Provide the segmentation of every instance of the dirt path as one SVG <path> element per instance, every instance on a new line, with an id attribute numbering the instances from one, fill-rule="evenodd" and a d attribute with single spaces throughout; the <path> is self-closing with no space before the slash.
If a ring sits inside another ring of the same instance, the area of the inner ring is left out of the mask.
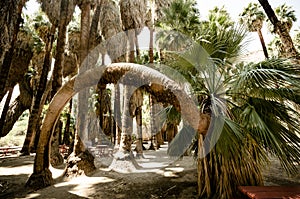
<path id="1" fill-rule="evenodd" d="M 197 182 L 196 166 L 192 157 L 183 157 L 183 159 L 175 161 L 167 156 L 166 151 L 168 146 L 164 145 L 159 151 L 145 151 L 145 155 L 144 159 L 138 159 L 137 161 L 141 168 L 131 173 L 120 173 L 109 170 L 107 166 L 111 163 L 112 158 L 96 158 L 95 162 L 98 168 L 96 172 L 90 177 L 83 176 L 67 181 L 58 177 L 63 173 L 63 165 L 59 168 L 50 168 L 56 181 L 54 185 L 38 191 L 31 191 L 24 188 L 27 179 L 32 172 L 33 156 L 8 158 L 0 159 L 0 198 L 63 198 L 67 199 L 72 198 L 95 198 L 112 199 L 116 198 L 131 199 L 151 199 L 166 198 L 189 199 L 196 198 Z M 285 175 L 277 161 L 274 159 L 270 168 L 266 169 L 264 175 L 266 179 L 266 185 L 300 184 L 300 175 L 291 178 Z"/>

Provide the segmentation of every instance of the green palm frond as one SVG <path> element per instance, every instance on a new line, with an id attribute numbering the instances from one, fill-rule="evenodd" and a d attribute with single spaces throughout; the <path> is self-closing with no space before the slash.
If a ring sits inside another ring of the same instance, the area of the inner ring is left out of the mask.
<path id="1" fill-rule="evenodd" d="M 252 89 L 263 88 L 288 88 L 292 87 L 295 88 L 299 88 L 299 82 L 300 78 L 299 74 L 299 69 L 296 65 L 291 65 L 287 60 L 273 59 L 272 59 L 255 64 L 251 63 L 238 70 L 232 80 L 231 84 L 235 87 L 234 90 L 244 90 L 244 91 Z"/>
<path id="2" fill-rule="evenodd" d="M 201 197 L 228 198 L 232 197 L 233 193 L 237 192 L 237 186 L 250 184 L 255 185 L 262 185 L 262 178 L 261 171 L 263 163 L 267 163 L 267 155 L 263 148 L 256 143 L 238 123 L 227 117 L 223 117 L 224 125 L 222 132 L 218 141 L 212 151 L 204 158 L 198 161 L 202 170 L 200 174 L 202 190 Z"/>
<path id="3" fill-rule="evenodd" d="M 269 150 L 270 153 L 278 157 L 284 167 L 289 173 L 293 173 L 298 172 L 293 162 L 300 159 L 300 149 L 299 151 L 300 143 L 300 132 L 298 128 L 298 118 L 300 117 L 299 113 L 277 102 L 273 101 L 268 101 L 261 99 L 257 99 L 250 98 L 251 104 L 243 108 L 242 119 L 241 123 L 250 131 L 253 138 L 265 148 Z M 292 156 L 287 154 L 293 154 Z M 292 117 L 289 115 L 293 115 Z"/>

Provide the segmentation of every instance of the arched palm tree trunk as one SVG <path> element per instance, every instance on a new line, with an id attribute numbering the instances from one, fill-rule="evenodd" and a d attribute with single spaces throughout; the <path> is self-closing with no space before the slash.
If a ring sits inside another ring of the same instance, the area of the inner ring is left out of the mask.
<path id="1" fill-rule="evenodd" d="M 112 64 L 106 67 L 98 67 L 92 70 L 86 71 L 85 73 L 73 78 L 61 88 L 52 100 L 42 126 L 40 139 L 39 141 L 35 158 L 33 174 L 31 175 L 26 184 L 31 187 L 45 187 L 51 185 L 53 182 L 51 171 L 49 169 L 49 152 L 53 126 L 55 125 L 56 121 L 64 107 L 72 97 L 75 94 L 82 89 L 93 85 L 98 81 L 100 77 L 103 84 L 112 83 L 117 83 L 118 80 L 129 71 L 133 74 L 144 79 L 146 83 L 155 82 L 165 86 L 155 92 L 159 92 L 159 96 L 164 96 L 163 99 L 168 100 L 169 103 L 173 103 L 174 107 L 181 111 L 183 117 L 195 130 L 198 129 L 199 117 L 197 108 L 193 101 L 175 82 L 164 75 L 152 69 L 145 66 L 135 64 L 123 63 L 118 63 L 116 64 Z M 191 107 L 188 109 L 180 109 L 180 107 Z"/>

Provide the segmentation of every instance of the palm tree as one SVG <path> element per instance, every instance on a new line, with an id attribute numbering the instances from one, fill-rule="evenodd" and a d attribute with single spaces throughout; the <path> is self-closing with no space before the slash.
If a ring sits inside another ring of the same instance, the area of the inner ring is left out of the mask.
<path id="1" fill-rule="evenodd" d="M 286 27 L 286 28 L 289 33 L 291 29 L 293 25 L 293 24 L 297 19 L 295 15 L 295 10 L 292 10 L 292 7 L 286 5 L 286 4 L 282 4 L 284 5 L 279 6 L 275 9 L 275 13 L 278 18 L 279 21 L 283 23 Z M 284 56 L 285 53 L 284 52 L 283 46 L 280 41 L 280 39 L 279 37 L 275 37 L 273 41 L 272 41 L 270 45 L 275 44 L 276 44 L 273 49 L 278 48 L 277 52 L 277 56 Z M 268 28 L 271 33 L 276 33 L 273 24 L 272 25 L 268 19 Z"/>
<path id="2" fill-rule="evenodd" d="M 277 16 L 279 21 L 285 25 L 288 32 L 290 32 L 291 29 L 293 25 L 293 23 L 297 21 L 297 19 L 295 15 L 295 10 L 293 10 L 291 6 L 289 6 L 284 3 L 285 4 L 279 5 L 281 6 L 276 7 L 274 11 L 276 15 Z M 273 25 L 270 23 L 268 23 L 268 27 L 270 31 L 270 32 L 275 33 L 277 33 L 276 32 Z"/>
<path id="3" fill-rule="evenodd" d="M 162 29 L 157 34 L 157 41 L 161 49 L 176 51 L 184 49 L 186 46 L 190 45 L 189 38 L 185 35 L 191 36 L 199 29 L 195 28 L 199 25 L 199 15 L 198 11 L 194 8 L 195 2 L 194 0 L 175 0 L 171 2 L 170 7 L 163 8 L 164 16 L 159 19 L 157 26 Z M 165 48 L 168 47 L 168 49 Z"/>
<path id="4" fill-rule="evenodd" d="M 89 152 L 85 144 L 88 140 L 87 121 L 88 102 L 89 92 L 89 88 L 85 88 L 78 93 L 78 104 L 75 136 L 74 141 L 74 146 L 73 151 L 68 158 L 68 159 L 64 174 L 66 176 L 75 176 L 83 174 L 87 175 L 96 169 L 94 163 L 94 159 L 93 155 Z M 94 62 L 98 57 L 89 56 L 89 51 L 90 39 L 94 38 L 90 38 L 91 22 L 91 11 L 93 6 L 97 8 L 97 4 L 95 5 L 93 1 L 77 1 L 81 11 L 80 25 L 79 56 L 78 54 L 79 62 L 79 73 L 83 73 L 89 69 L 90 67 L 95 65 Z"/>
<path id="5" fill-rule="evenodd" d="M 8 88 L 5 88 L 11 66 L 15 45 L 17 38 L 21 21 L 21 13 L 26 1 L 24 0 L 15 0 L 9 3 L 6 1 L 1 1 L 0 5 L 1 9 L 1 13 L 3 13 L 0 19 L 0 31 L 3 36 L 0 43 L 0 102 L 8 90 Z M 10 19 L 9 21 L 6 19 Z"/>
<path id="6" fill-rule="evenodd" d="M 53 78 L 52 86 L 51 97 L 53 97 L 62 84 L 63 70 L 63 64 L 62 66 L 64 56 L 66 39 L 67 27 L 67 26 L 71 20 L 75 9 L 75 5 L 76 5 L 73 0 L 72 1 L 64 0 L 59 0 L 61 1 L 56 3 L 60 5 L 59 14 L 58 31 L 58 35 L 56 49 L 55 60 L 53 74 L 52 80 Z M 51 16 L 52 8 L 57 9 L 52 5 L 50 10 L 46 10 L 47 14 Z"/>
<path id="7" fill-rule="evenodd" d="M 122 33 L 122 23 L 120 13 L 118 6 L 114 1 L 108 0 L 102 0 L 101 4 L 100 19 L 99 18 L 101 32 L 103 37 L 106 41 L 105 45 L 106 44 L 105 48 L 112 62 L 112 63 L 120 61 L 125 61 L 124 56 L 126 52 L 127 48 L 126 36 Z M 115 39 L 110 39 L 113 38 Z"/>
<path id="8" fill-rule="evenodd" d="M 285 169 L 289 172 L 297 172 L 292 156 L 299 157 L 299 130 L 295 128 L 298 121 L 298 117 L 291 104 L 299 104 L 299 95 L 295 92 L 297 85 L 298 69 L 286 60 L 269 60 L 259 63 L 233 65 L 236 56 L 241 52 L 245 31 L 237 26 L 231 25 L 226 28 L 206 22 L 199 27 L 203 34 L 191 48 L 173 55 L 167 63 L 183 74 L 192 86 L 193 91 L 200 101 L 200 110 L 201 124 L 198 130 L 201 134 L 194 134 L 186 123 L 173 140 L 168 150 L 170 156 L 181 156 L 192 141 L 197 140 L 192 147 L 197 155 L 198 171 L 198 193 L 200 197 L 215 198 L 232 198 L 238 185 L 257 185 L 262 184 L 261 170 L 268 158 L 266 151 L 279 158 Z M 214 62 L 207 62 L 204 56 L 205 50 Z M 288 93 L 281 94 L 286 88 Z M 290 145 L 289 141 L 296 142 Z M 192 70 L 196 68 L 202 70 Z"/>
<path id="9" fill-rule="evenodd" d="M 284 53 L 282 48 L 282 44 L 280 38 L 277 36 L 275 36 L 273 40 L 269 42 L 271 43 L 268 44 L 268 49 L 271 54 L 271 56 L 275 57 L 279 57 Z"/>
<path id="10" fill-rule="evenodd" d="M 38 149 L 35 158 L 34 169 L 33 173 L 27 181 L 27 185 L 37 188 L 49 186 L 53 181 L 51 172 L 49 169 L 49 145 L 52 134 L 51 130 L 60 114 L 63 108 L 68 102 L 77 92 L 85 87 L 89 87 L 99 81 L 99 75 L 103 74 L 100 81 L 103 85 L 110 83 L 115 83 L 126 73 L 130 71 L 134 78 L 148 82 L 148 86 L 151 88 L 151 82 L 155 82 L 166 85 L 166 87 L 160 87 L 155 89 L 151 89 L 153 94 L 157 93 L 157 98 L 161 101 L 166 101 L 171 104 L 173 104 L 176 108 L 180 109 L 179 100 L 183 107 L 192 107 L 189 109 L 182 109 L 181 112 L 184 119 L 189 123 L 192 128 L 197 129 L 198 127 L 198 112 L 192 99 L 182 90 L 178 88 L 178 84 L 169 78 L 153 69 L 140 65 L 128 63 L 116 63 L 105 67 L 98 67 L 90 70 L 73 78 L 62 87 L 50 103 L 49 108 L 42 126 L 40 140 L 38 144 Z M 76 90 L 74 86 L 76 80 Z M 175 100 L 177 95 L 178 100 Z M 174 92 L 173 95 L 170 90 Z"/>
<path id="11" fill-rule="evenodd" d="M 268 1 L 269 0 L 259 0 L 259 2 L 262 6 L 270 21 L 273 24 L 274 28 L 274 29 L 279 36 L 283 45 L 284 57 L 291 58 L 297 58 L 298 56 L 298 54 L 294 46 L 292 39 L 289 34 L 289 32 L 285 23 L 280 22 L 271 6 L 270 5 Z M 296 62 L 298 62 L 297 59 Z"/>
<path id="12" fill-rule="evenodd" d="M 13 57 L 11 64 L 11 67 L 7 81 L 6 87 L 13 89 L 17 83 L 21 91 L 22 91 L 19 97 L 6 109 L 4 108 L 2 111 L 0 129 L 0 135 L 1 137 L 5 136 L 9 133 L 12 128 L 14 124 L 24 111 L 30 108 L 32 97 L 30 93 L 31 89 L 29 85 L 28 90 L 23 89 L 25 84 L 28 84 L 25 79 L 30 63 L 31 58 L 32 60 L 35 40 L 31 38 L 34 37 L 33 33 L 28 26 L 30 24 L 25 23 L 19 32 L 15 46 Z"/>
<path id="13" fill-rule="evenodd" d="M 210 124 L 208 128 L 198 129 L 198 133 L 204 131 L 204 140 L 201 134 L 196 136 L 197 140 L 193 146 L 198 158 L 198 193 L 200 197 L 232 198 L 237 191 L 236 186 L 241 185 L 262 185 L 263 181 L 261 171 L 270 155 L 278 158 L 288 173 L 297 173 L 298 171 L 294 163 L 300 157 L 299 143 L 300 139 L 297 127 L 299 120 L 299 115 L 294 107 L 299 105 L 299 94 L 297 93 L 299 70 L 287 60 L 272 59 L 259 63 L 240 64 L 236 66 L 231 65 L 225 68 L 222 63 L 217 62 L 207 67 L 202 65 L 199 53 L 199 48 L 195 47 L 187 51 L 183 57 L 195 65 L 199 64 L 204 70 L 203 74 L 209 74 L 205 77 L 209 77 L 221 70 L 220 77 L 199 79 L 205 84 L 205 89 L 199 94 L 207 96 L 209 110 L 200 113 L 209 115 Z M 194 134 L 190 133 L 188 125 L 185 125 L 171 143 L 169 150 L 170 156 L 179 156 L 184 153 L 186 147 L 193 139 Z M 192 84 L 194 90 L 198 89 Z M 228 74 L 229 70 L 232 75 Z"/>
<path id="14" fill-rule="evenodd" d="M 38 140 L 39 136 L 39 126 L 41 119 L 40 117 L 49 91 L 50 91 L 49 86 L 50 82 L 49 82 L 47 77 L 50 70 L 52 57 L 52 53 L 51 53 L 54 40 L 56 25 L 55 17 L 51 18 L 53 25 L 49 22 L 44 23 L 41 19 L 42 17 L 37 16 L 37 20 L 36 25 L 39 32 L 45 43 L 45 48 L 41 64 L 42 65 L 36 66 L 40 68 L 39 75 L 38 79 L 35 85 L 34 93 L 31 106 L 27 132 L 28 139 L 25 139 L 22 150 L 21 151 L 23 155 L 29 155 L 30 151 L 36 149 L 36 144 Z M 46 6 L 47 7 L 47 3 Z"/>
<path id="15" fill-rule="evenodd" d="M 250 3 L 249 4 L 239 16 L 240 16 L 240 23 L 242 24 L 246 24 L 247 27 L 250 32 L 257 32 L 259 36 L 260 40 L 263 50 L 264 54 L 266 59 L 268 59 L 268 53 L 266 47 L 261 30 L 263 25 L 263 22 L 266 18 L 258 3 Z"/>
<path id="16" fill-rule="evenodd" d="M 135 62 L 134 49 L 135 43 L 135 39 L 137 42 L 137 34 L 141 31 L 145 24 L 146 10 L 146 1 L 144 0 L 138 1 L 140 0 L 120 0 L 119 4 L 120 6 L 121 17 L 123 26 L 125 31 L 129 31 L 127 32 L 129 43 L 129 62 L 133 63 Z"/>

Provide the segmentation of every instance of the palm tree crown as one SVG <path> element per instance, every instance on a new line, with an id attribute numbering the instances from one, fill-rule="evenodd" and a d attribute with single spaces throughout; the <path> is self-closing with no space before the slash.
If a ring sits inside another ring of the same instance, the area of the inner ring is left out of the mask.
<path id="1" fill-rule="evenodd" d="M 263 22 L 266 17 L 264 13 L 261 9 L 261 7 L 259 4 L 255 3 L 249 3 L 249 4 L 240 15 L 240 23 L 242 24 L 246 24 L 247 28 L 248 26 L 249 31 L 254 32 L 262 28 Z"/>
<path id="2" fill-rule="evenodd" d="M 279 21 L 283 23 L 286 27 L 288 31 L 290 31 L 293 25 L 293 23 L 297 21 L 296 15 L 295 14 L 295 10 L 293 10 L 291 6 L 289 6 L 284 3 L 283 5 L 277 7 L 274 11 L 276 15 L 277 16 Z M 273 34 L 275 31 L 274 26 L 268 21 L 268 28 Z"/>

